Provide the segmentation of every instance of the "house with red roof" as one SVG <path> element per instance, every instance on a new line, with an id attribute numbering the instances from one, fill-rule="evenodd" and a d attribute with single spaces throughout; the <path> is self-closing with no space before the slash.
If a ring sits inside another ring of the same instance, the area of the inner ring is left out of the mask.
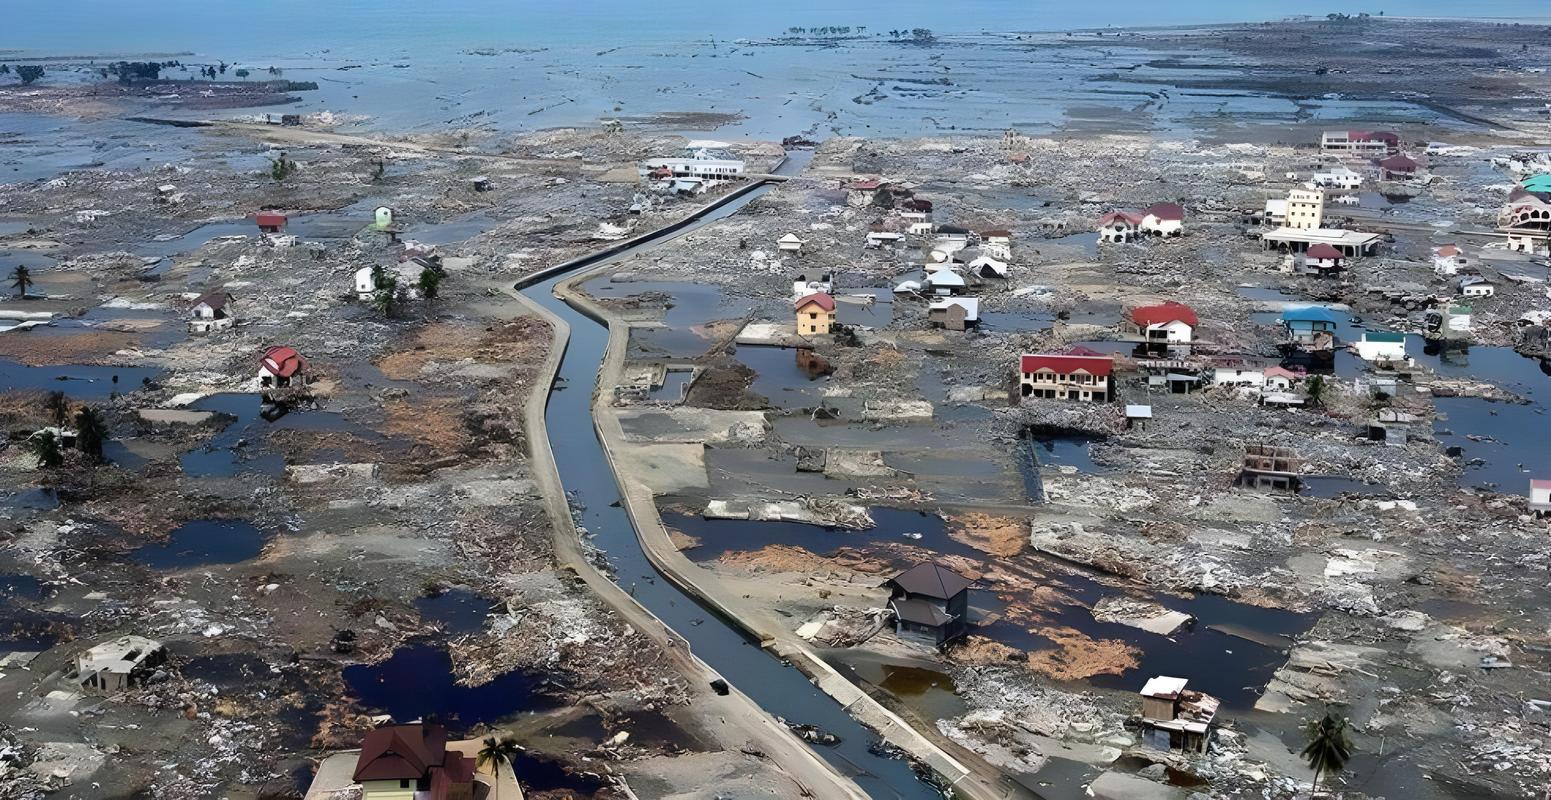
<path id="1" fill-rule="evenodd" d="M 255 222 L 261 233 L 277 234 L 282 232 L 289 220 L 285 214 L 276 212 L 259 212 L 255 217 Z"/>
<path id="2" fill-rule="evenodd" d="M 1447 244 L 1436 248 L 1433 252 L 1434 270 L 1437 275 L 1447 277 L 1457 275 L 1460 269 L 1468 265 L 1468 259 L 1461 248 L 1453 244 Z"/>
<path id="3" fill-rule="evenodd" d="M 1551 514 L 1551 480 L 1545 479 L 1531 479 L 1530 484 L 1529 509 L 1539 515 Z"/>
<path id="4" fill-rule="evenodd" d="M 361 800 L 470 800 L 475 796 L 475 759 L 448 748 L 446 730 L 442 725 L 421 723 L 380 727 L 368 733 L 363 741 L 352 779 L 361 785 Z"/>
<path id="5" fill-rule="evenodd" d="M 258 375 L 261 388 L 283 388 L 304 382 L 307 362 L 293 347 L 275 346 L 266 350 L 260 360 Z"/>
<path id="6" fill-rule="evenodd" d="M 1404 154 L 1397 154 L 1377 161 L 1381 180 L 1406 180 L 1417 176 L 1421 171 L 1420 163 Z"/>
<path id="7" fill-rule="evenodd" d="M 843 188 L 846 192 L 847 205 L 858 208 L 863 208 L 873 205 L 878 194 L 883 185 L 880 180 L 874 178 L 854 180 L 844 184 Z"/>
<path id="8" fill-rule="evenodd" d="M 1144 210 L 1139 225 L 1141 232 L 1154 236 L 1173 237 L 1182 235 L 1185 212 L 1180 204 L 1164 202 L 1155 204 Z"/>
<path id="9" fill-rule="evenodd" d="M 826 335 L 830 333 L 836 317 L 836 302 L 830 294 L 817 292 L 798 298 L 794 303 L 796 322 L 796 332 L 803 336 Z"/>
<path id="10" fill-rule="evenodd" d="M 1326 275 L 1331 275 L 1343 269 L 1345 262 L 1345 255 L 1338 249 L 1329 243 L 1321 242 L 1310 245 L 1304 255 L 1304 271 L 1311 274 Z"/>
<path id="11" fill-rule="evenodd" d="M 1113 370 L 1113 357 L 1082 349 L 1059 354 L 1024 354 L 1019 359 L 1020 393 L 1021 398 L 1035 398 L 1105 402 L 1111 399 L 1110 377 Z"/>
<path id="12" fill-rule="evenodd" d="M 1194 329 L 1200 325 L 1197 315 L 1189 306 L 1173 301 L 1137 307 L 1130 310 L 1122 327 L 1125 332 L 1149 342 L 1158 343 L 1180 344 L 1192 342 Z"/>
<path id="13" fill-rule="evenodd" d="M 1132 241 L 1138 234 L 1144 217 L 1137 212 L 1119 211 L 1112 211 L 1101 216 L 1098 222 L 1099 238 L 1100 242 L 1120 243 Z"/>

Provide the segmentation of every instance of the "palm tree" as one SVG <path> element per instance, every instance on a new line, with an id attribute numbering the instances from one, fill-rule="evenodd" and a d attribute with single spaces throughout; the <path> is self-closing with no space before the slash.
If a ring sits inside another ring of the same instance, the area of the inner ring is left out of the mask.
<path id="1" fill-rule="evenodd" d="M 418 287 L 423 297 L 427 300 L 435 300 L 438 295 L 442 274 L 433 269 L 423 269 L 418 280 Z"/>
<path id="2" fill-rule="evenodd" d="M 76 447 L 93 461 L 99 463 L 103 460 L 103 447 L 109 436 L 108 424 L 100 411 L 88 406 L 81 409 L 77 414 L 75 419 L 77 431 Z"/>
<path id="3" fill-rule="evenodd" d="M 493 800 L 499 800 L 499 769 L 502 764 L 510 766 L 512 759 L 522 750 L 515 740 L 509 737 L 503 737 L 498 740 L 493 736 L 483 739 L 483 745 L 477 754 L 476 766 L 480 768 L 490 765 L 494 789 Z"/>
<path id="4" fill-rule="evenodd" d="M 1328 707 L 1322 719 L 1309 721 L 1305 728 L 1308 738 L 1308 743 L 1301 755 L 1315 772 L 1311 793 L 1317 793 L 1321 776 L 1341 773 L 1355 748 L 1348 733 L 1349 719 L 1337 716 Z"/>
<path id="5" fill-rule="evenodd" d="M 29 291 L 33 284 L 30 274 L 29 268 L 24 265 L 19 265 L 14 268 L 12 285 L 18 292 L 19 297 L 26 299 Z"/>
<path id="6" fill-rule="evenodd" d="M 66 425 L 70 417 L 71 404 L 66 394 L 61 391 L 50 391 L 46 397 L 44 407 L 48 413 L 54 426 L 62 428 Z"/>
<path id="7" fill-rule="evenodd" d="M 1309 400 L 1309 404 L 1313 407 L 1323 407 L 1328 388 L 1324 376 L 1318 375 L 1310 377 L 1306 386 L 1306 392 Z"/>
<path id="8" fill-rule="evenodd" d="M 35 434 L 27 440 L 28 445 L 36 459 L 39 467 L 52 469 L 61 466 L 65 461 L 58 437 L 51 431 L 46 430 Z"/>

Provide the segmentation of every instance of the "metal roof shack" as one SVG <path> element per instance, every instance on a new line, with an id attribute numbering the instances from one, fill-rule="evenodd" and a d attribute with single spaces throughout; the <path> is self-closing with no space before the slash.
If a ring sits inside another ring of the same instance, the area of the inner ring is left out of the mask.
<path id="1" fill-rule="evenodd" d="M 260 231 L 266 233 L 278 233 L 287 225 L 287 215 L 276 212 L 259 212 L 255 217 L 255 222 Z"/>

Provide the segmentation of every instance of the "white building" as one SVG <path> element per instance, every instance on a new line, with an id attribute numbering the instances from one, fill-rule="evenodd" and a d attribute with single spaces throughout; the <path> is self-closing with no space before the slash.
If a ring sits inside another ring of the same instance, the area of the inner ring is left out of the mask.
<path id="1" fill-rule="evenodd" d="M 1468 260 L 1461 248 L 1452 244 L 1447 244 L 1435 249 L 1433 256 L 1435 274 L 1442 276 L 1455 276 L 1461 268 L 1467 266 Z"/>
<path id="2" fill-rule="evenodd" d="M 1323 189 L 1313 189 L 1295 188 L 1290 191 L 1287 200 L 1284 227 L 1302 230 L 1322 228 L 1325 193 Z"/>
<path id="3" fill-rule="evenodd" d="M 1183 230 L 1184 210 L 1180 205 L 1173 203 L 1157 203 L 1144 210 L 1139 227 L 1142 232 L 1155 236 L 1172 237 L 1181 235 Z"/>
<path id="4" fill-rule="evenodd" d="M 221 291 L 214 291 L 199 296 L 189 310 L 189 333 L 201 334 L 230 329 L 235 323 L 235 301 L 231 294 Z"/>
<path id="5" fill-rule="evenodd" d="M 1486 278 L 1474 275 L 1459 278 L 1457 285 L 1459 293 L 1466 297 L 1489 297 L 1495 295 L 1495 287 Z"/>
<path id="6" fill-rule="evenodd" d="M 1264 213 L 1264 221 L 1268 224 L 1279 226 L 1285 225 L 1287 212 L 1287 198 L 1273 198 L 1265 200 Z"/>
<path id="7" fill-rule="evenodd" d="M 1357 342 L 1353 343 L 1353 348 L 1359 357 L 1367 361 L 1376 362 L 1404 361 L 1406 357 L 1406 340 L 1403 333 L 1365 331 Z"/>
<path id="8" fill-rule="evenodd" d="M 874 231 L 868 233 L 866 239 L 865 246 L 870 249 L 875 249 L 894 245 L 904 239 L 904 234 L 890 231 Z"/>
<path id="9" fill-rule="evenodd" d="M 1533 512 L 1540 514 L 1551 513 L 1551 480 L 1539 479 L 1531 479 L 1530 484 L 1529 509 Z"/>
<path id="10" fill-rule="evenodd" d="M 687 143 L 684 149 L 674 157 L 650 159 L 641 162 L 638 169 L 641 179 L 646 180 L 659 170 L 666 170 L 669 176 L 676 179 L 723 180 L 741 179 L 745 174 L 745 162 L 730 151 L 731 145 L 723 142 L 706 140 L 695 140 Z"/>
<path id="11" fill-rule="evenodd" d="M 112 694 L 145 684 L 158 666 L 166 661 L 166 651 L 160 642 L 136 635 L 126 635 L 94 646 L 77 655 L 69 677 L 87 691 L 102 694 Z"/>
<path id="12" fill-rule="evenodd" d="M 800 252 L 806 242 L 795 234 L 789 233 L 777 240 L 779 250 L 790 252 Z"/>
<path id="13" fill-rule="evenodd" d="M 800 274 L 793 279 L 793 293 L 794 299 L 814 294 L 833 294 L 833 281 L 830 273 L 820 273 L 812 276 L 805 274 Z"/>
<path id="14" fill-rule="evenodd" d="M 1131 212 L 1118 211 L 1105 214 L 1099 219 L 1099 242 L 1120 243 L 1132 241 L 1138 235 L 1142 219 L 1140 215 Z"/>
<path id="15" fill-rule="evenodd" d="M 985 277 L 1007 278 L 1009 271 L 1007 264 L 988 255 L 982 255 L 968 262 L 966 267 L 969 273 Z"/>
<path id="16" fill-rule="evenodd" d="M 1011 250 L 1011 239 L 1012 235 L 1010 231 L 1001 229 L 981 231 L 981 251 L 986 254 L 1002 261 L 1010 261 L 1012 257 Z"/>
<path id="17" fill-rule="evenodd" d="M 413 260 L 382 268 L 383 273 L 392 273 L 396 278 L 395 286 L 399 293 L 408 298 L 415 298 L 419 296 L 419 282 L 424 271 L 428 268 Z M 358 299 L 362 301 L 371 301 L 379 288 L 373 267 L 364 267 L 356 271 L 354 278 L 354 286 Z"/>
<path id="18" fill-rule="evenodd" d="M 1327 153 L 1348 153 L 1359 156 L 1381 158 L 1398 149 L 1400 140 L 1394 133 L 1380 131 L 1352 131 L 1326 131 L 1321 134 L 1321 149 Z"/>
<path id="19" fill-rule="evenodd" d="M 925 282 L 927 287 L 936 295 L 943 296 L 960 294 L 966 290 L 967 286 L 964 277 L 960 274 L 950 269 L 943 269 L 930 273 L 927 277 Z"/>
<path id="20" fill-rule="evenodd" d="M 1313 173 L 1308 184 L 1309 188 L 1324 188 L 1345 191 L 1351 191 L 1360 188 L 1364 180 L 1361 174 L 1344 165 L 1340 165 L 1332 169 Z"/>
<path id="21" fill-rule="evenodd" d="M 1245 361 L 1235 361 L 1233 362 L 1221 362 L 1215 365 L 1212 370 L 1211 379 L 1214 386 L 1258 389 L 1265 385 L 1265 374 L 1263 366 Z"/>

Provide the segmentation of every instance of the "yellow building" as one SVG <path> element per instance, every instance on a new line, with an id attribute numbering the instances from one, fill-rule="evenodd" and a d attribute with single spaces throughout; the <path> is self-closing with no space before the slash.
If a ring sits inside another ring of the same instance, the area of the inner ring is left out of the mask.
<path id="1" fill-rule="evenodd" d="M 830 333 L 835 321 L 836 304 L 832 296 L 825 293 L 815 293 L 800 298 L 794 303 L 796 318 L 796 332 L 802 336 L 825 335 Z"/>
<path id="2" fill-rule="evenodd" d="M 1322 229 L 1325 194 L 1322 189 L 1299 189 L 1290 190 L 1287 202 L 1285 227 L 1296 229 Z"/>

